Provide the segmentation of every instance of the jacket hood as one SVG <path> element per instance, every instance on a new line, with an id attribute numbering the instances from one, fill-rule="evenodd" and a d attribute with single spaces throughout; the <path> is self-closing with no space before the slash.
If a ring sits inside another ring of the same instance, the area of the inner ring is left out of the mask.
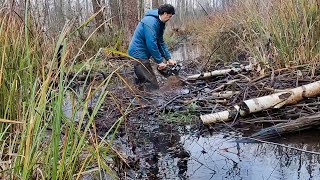
<path id="1" fill-rule="evenodd" d="M 146 12 L 145 16 L 152 16 L 157 18 L 158 19 L 159 19 L 158 10 L 159 9 L 154 9 L 156 10 L 150 10 Z"/>

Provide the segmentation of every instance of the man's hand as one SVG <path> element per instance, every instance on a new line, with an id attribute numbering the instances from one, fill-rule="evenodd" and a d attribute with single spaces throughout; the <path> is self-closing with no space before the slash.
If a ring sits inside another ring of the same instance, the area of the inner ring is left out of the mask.
<path id="1" fill-rule="evenodd" d="M 178 63 L 174 60 L 170 59 L 167 61 L 167 64 L 172 65 L 176 65 Z"/>
<path id="2" fill-rule="evenodd" d="M 161 70 L 165 69 L 167 65 L 168 64 L 166 64 L 162 62 L 163 63 L 158 64 L 158 69 Z"/>

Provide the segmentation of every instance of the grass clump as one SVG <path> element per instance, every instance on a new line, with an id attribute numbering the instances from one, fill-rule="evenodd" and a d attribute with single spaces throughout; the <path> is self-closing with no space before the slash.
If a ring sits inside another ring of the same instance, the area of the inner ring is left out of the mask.
<path id="1" fill-rule="evenodd" d="M 199 118 L 198 119 L 197 107 L 198 107 L 197 103 L 193 102 L 194 103 L 191 103 L 184 108 L 185 110 L 174 111 L 170 112 L 164 112 L 160 114 L 160 119 L 164 120 L 166 122 L 178 124 L 183 125 L 189 125 L 195 124 L 195 123 Z"/>

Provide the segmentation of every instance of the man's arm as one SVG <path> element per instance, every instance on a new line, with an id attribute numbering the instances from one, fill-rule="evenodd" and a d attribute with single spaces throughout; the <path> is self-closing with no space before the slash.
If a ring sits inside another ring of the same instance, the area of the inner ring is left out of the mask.
<path id="1" fill-rule="evenodd" d="M 156 24 L 149 24 L 143 23 L 144 27 L 144 33 L 146 41 L 147 48 L 151 55 L 153 57 L 157 64 L 159 64 L 163 62 L 163 59 L 157 45 L 157 28 Z"/>

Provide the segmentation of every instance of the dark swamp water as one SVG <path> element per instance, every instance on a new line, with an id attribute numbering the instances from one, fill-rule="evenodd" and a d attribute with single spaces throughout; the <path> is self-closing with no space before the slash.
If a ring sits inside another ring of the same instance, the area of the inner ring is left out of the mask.
<path id="1" fill-rule="evenodd" d="M 318 155 L 320 150 L 320 131 L 316 129 L 299 132 L 294 134 L 287 135 L 271 141 L 287 146 L 294 147 L 303 150 L 303 151 L 268 143 L 242 143 L 237 140 L 244 134 L 236 129 L 232 129 L 221 125 L 208 127 L 200 125 L 198 116 L 188 116 L 183 120 L 188 123 L 176 123 L 180 120 L 172 116 L 166 116 L 162 114 L 156 114 L 151 110 L 146 110 L 138 113 L 128 118 L 128 124 L 120 129 L 114 142 L 114 147 L 121 152 L 128 161 L 130 168 L 124 166 L 119 164 L 118 171 L 120 179 L 186 179 L 194 180 L 223 179 L 263 180 L 310 179 L 320 179 L 320 155 Z M 200 49 L 196 46 L 191 46 L 183 43 L 179 48 L 174 51 L 172 55 L 174 59 L 183 64 L 186 59 L 194 59 L 198 57 L 200 53 Z M 165 90 L 161 90 L 155 101 L 150 99 L 150 104 L 161 104 L 166 103 L 169 99 L 163 98 L 163 94 L 168 93 L 183 94 L 190 90 L 182 88 L 169 88 Z M 243 131 L 250 132 L 250 127 L 242 127 Z M 318 153 L 303 152 L 305 151 L 310 151 Z M 88 177 L 83 179 L 96 179 Z M 101 130 L 101 136 L 105 130 Z"/>

